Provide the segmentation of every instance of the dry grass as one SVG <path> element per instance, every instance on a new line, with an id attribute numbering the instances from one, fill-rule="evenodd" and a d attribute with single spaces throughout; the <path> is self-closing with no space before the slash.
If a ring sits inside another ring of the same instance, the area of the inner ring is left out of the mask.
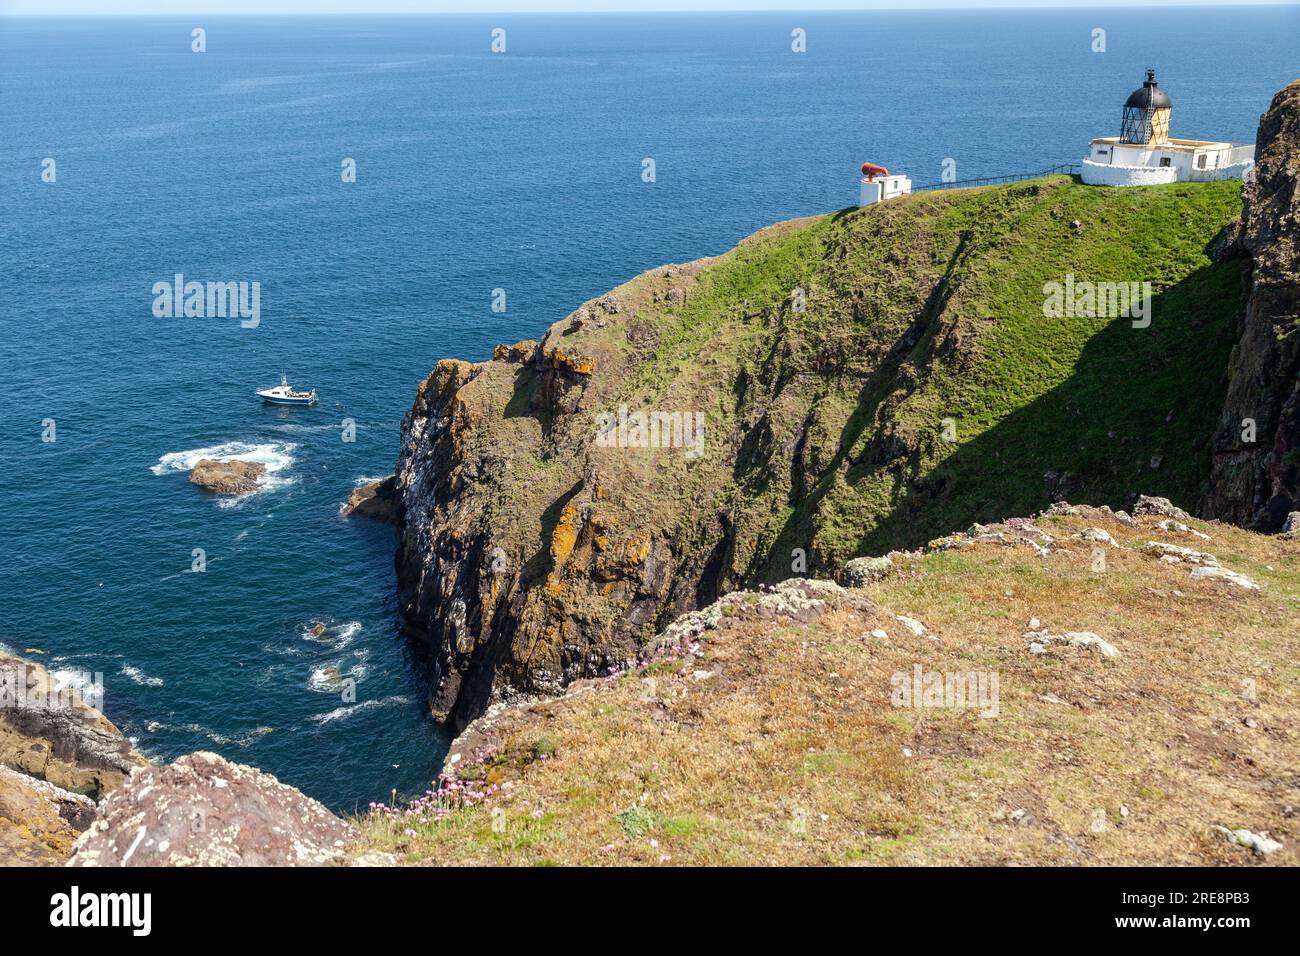
<path id="1" fill-rule="evenodd" d="M 712 632 L 698 659 L 659 662 L 607 681 L 584 684 L 566 698 L 508 711 L 495 722 L 501 746 L 484 770 L 501 788 L 488 803 L 412 829 L 375 817 L 362 819 L 366 850 L 388 850 L 408 863 L 461 864 L 1256 864 L 1262 860 L 1210 833 L 1213 823 L 1265 832 L 1285 845 L 1268 863 L 1298 862 L 1300 633 L 1300 542 L 1257 536 L 1229 526 L 1193 522 L 1211 541 L 1157 531 L 1151 517 L 1130 528 L 1116 521 L 1070 517 L 1038 520 L 1059 542 L 1045 558 L 1026 546 L 983 544 L 895 561 L 894 572 L 864 592 L 881 606 L 878 615 L 838 610 L 805 627 L 790 621 L 748 621 Z M 1000 714 L 986 719 L 973 710 L 891 706 L 890 676 L 920 664 L 925 671 L 997 673 Z M 1152 538 L 1204 550 L 1265 586 L 1259 593 L 1189 577 L 1189 566 L 1166 564 L 1136 549 Z M 1051 632 L 1094 631 L 1122 652 L 1115 660 L 1082 648 L 1054 645 L 1043 655 L 1030 654 L 1025 631 L 1032 616 Z M 1089 524 L 1106 528 L 1122 546 L 1108 549 L 1106 571 L 1092 571 L 1092 544 L 1068 536 Z M 914 637 L 894 619 L 896 613 L 922 620 L 931 634 Z"/>

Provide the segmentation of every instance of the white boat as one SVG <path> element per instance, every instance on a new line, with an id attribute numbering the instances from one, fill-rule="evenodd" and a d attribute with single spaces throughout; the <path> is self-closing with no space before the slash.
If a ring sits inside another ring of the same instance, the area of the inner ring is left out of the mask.
<path id="1" fill-rule="evenodd" d="M 314 404 L 317 400 L 317 394 L 314 388 L 308 391 L 295 391 L 288 383 L 286 377 L 282 373 L 280 385 L 255 391 L 266 403 L 282 405 L 307 405 Z"/>

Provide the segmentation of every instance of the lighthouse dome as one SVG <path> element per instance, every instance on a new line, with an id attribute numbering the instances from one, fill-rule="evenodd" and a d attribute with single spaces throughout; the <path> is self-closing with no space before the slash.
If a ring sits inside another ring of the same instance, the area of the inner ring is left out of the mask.
<path id="1" fill-rule="evenodd" d="M 1160 88 L 1155 78 L 1155 70 L 1148 70 L 1146 80 L 1141 87 L 1132 92 L 1125 103 L 1125 107 L 1151 110 L 1172 108 L 1172 103 L 1166 91 Z"/>

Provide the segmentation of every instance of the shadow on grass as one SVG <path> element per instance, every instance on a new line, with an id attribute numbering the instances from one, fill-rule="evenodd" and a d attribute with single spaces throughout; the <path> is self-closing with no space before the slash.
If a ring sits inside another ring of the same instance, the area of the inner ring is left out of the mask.
<path id="1" fill-rule="evenodd" d="M 1210 442 L 1226 389 L 1225 369 L 1232 344 L 1230 329 L 1240 296 L 1239 263 L 1227 262 L 1207 265 L 1153 297 L 1150 328 L 1134 328 L 1130 318 L 1112 319 L 1085 343 L 1068 378 L 970 441 L 960 442 L 961 420 L 957 421 L 958 443 L 953 452 L 937 465 L 916 452 L 892 464 L 891 511 L 860 540 L 859 554 L 878 554 L 893 548 L 912 548 L 973 523 L 1031 514 L 1063 496 L 1073 502 L 1122 507 L 1134 493 L 1162 495 L 1191 510 L 1211 469 Z M 851 485 L 868 477 L 860 464 L 847 473 Z M 933 445 L 940 447 L 936 421 Z"/>

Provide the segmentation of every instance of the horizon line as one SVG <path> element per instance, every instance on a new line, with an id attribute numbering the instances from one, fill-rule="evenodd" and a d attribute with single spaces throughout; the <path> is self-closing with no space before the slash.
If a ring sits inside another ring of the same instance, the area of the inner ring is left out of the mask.
<path id="1" fill-rule="evenodd" d="M 13 12 L 0 8 L 0 18 L 102 18 L 125 17 L 171 18 L 192 17 L 306 17 L 433 16 L 479 17 L 500 16 L 566 16 L 570 15 L 609 16 L 654 14 L 687 16 L 714 13 L 737 13 L 796 14 L 940 11 L 950 12 L 987 10 L 1048 11 L 1089 9 L 1098 10 L 1168 8 L 1233 8 L 1300 6 L 1300 0 L 1249 0 L 1242 2 L 1222 0 L 1097 0 L 1062 3 L 974 2 L 959 0 L 923 0 L 919 4 L 896 0 L 884 3 L 872 3 L 868 0 L 860 6 L 822 7 L 810 9 L 723 6 L 662 9 L 648 8 L 612 9 L 558 8 L 553 9 L 435 10 L 421 11 L 400 9 L 378 10 L 290 10 L 224 11 L 190 10 L 176 12 L 132 11 L 88 11 L 48 10 Z"/>

